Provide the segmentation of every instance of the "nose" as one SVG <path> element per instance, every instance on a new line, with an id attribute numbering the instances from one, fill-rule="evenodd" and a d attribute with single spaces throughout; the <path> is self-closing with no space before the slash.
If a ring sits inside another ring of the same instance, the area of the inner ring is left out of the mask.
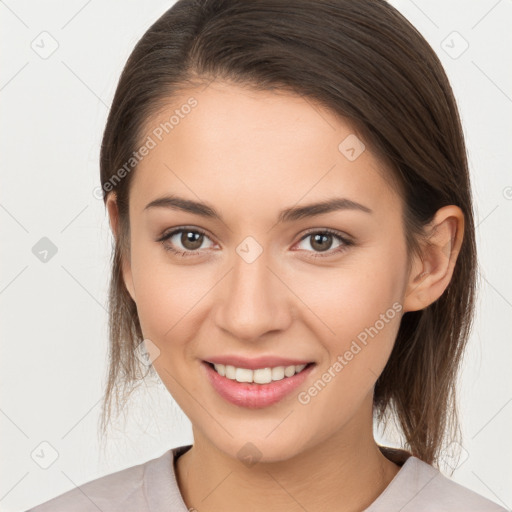
<path id="1" fill-rule="evenodd" d="M 265 250 L 255 261 L 249 262 L 235 254 L 233 267 L 224 280 L 217 301 L 215 319 L 216 325 L 238 340 L 249 341 L 256 341 L 266 334 L 272 332 L 282 331 L 288 328 L 292 320 L 292 300 L 293 294 L 287 286 L 286 279 L 270 266 Z"/>

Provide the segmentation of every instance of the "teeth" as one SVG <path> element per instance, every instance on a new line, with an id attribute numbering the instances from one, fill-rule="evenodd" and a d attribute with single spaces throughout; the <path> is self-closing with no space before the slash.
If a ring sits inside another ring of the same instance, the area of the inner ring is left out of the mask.
<path id="1" fill-rule="evenodd" d="M 294 375 L 295 373 L 295 367 L 293 366 L 287 366 L 289 367 L 285 367 L 284 372 L 286 377 L 290 377 Z"/>
<path id="2" fill-rule="evenodd" d="M 281 366 L 282 367 L 278 367 L 272 368 L 271 373 L 271 377 L 273 381 L 275 381 L 283 379 L 285 375 L 285 368 Z"/>
<path id="3" fill-rule="evenodd" d="M 234 366 L 225 365 L 225 377 L 229 378 L 230 379 L 235 380 L 235 376 L 236 370 Z"/>
<path id="4" fill-rule="evenodd" d="M 245 370 L 253 374 L 252 377 L 252 382 L 260 384 L 263 384 L 268 383 L 272 381 L 272 369 L 270 368 L 266 368 L 262 369 L 258 369 L 253 371 L 249 370 Z M 239 371 L 238 369 L 237 372 Z"/>
<path id="5" fill-rule="evenodd" d="M 235 379 L 239 382 L 252 382 L 253 380 L 253 371 L 248 369 L 239 368 L 235 368 Z"/>
<path id="6" fill-rule="evenodd" d="M 270 367 L 253 370 L 249 369 L 235 367 L 231 365 L 214 364 L 214 368 L 220 375 L 232 380 L 235 380 L 242 383 L 251 383 L 264 384 L 280 380 L 286 377 L 290 377 L 303 370 L 306 366 L 305 364 L 300 365 L 282 366 L 270 368 Z"/>

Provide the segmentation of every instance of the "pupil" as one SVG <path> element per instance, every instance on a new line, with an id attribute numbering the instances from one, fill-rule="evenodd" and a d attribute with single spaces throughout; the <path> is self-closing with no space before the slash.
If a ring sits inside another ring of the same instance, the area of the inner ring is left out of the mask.
<path id="1" fill-rule="evenodd" d="M 202 243 L 202 239 L 203 235 L 201 233 L 193 232 L 189 231 L 182 234 L 182 238 L 181 242 L 187 249 L 194 250 L 200 247 Z M 191 247 L 186 244 L 191 244 Z"/>
<path id="2" fill-rule="evenodd" d="M 314 246 L 315 244 L 319 243 L 318 249 L 322 251 L 323 251 L 329 248 L 331 244 L 329 243 L 327 245 L 324 243 L 323 246 L 321 242 L 329 241 L 330 242 L 332 241 L 332 235 L 328 234 L 316 234 L 313 239 L 312 245 Z"/>

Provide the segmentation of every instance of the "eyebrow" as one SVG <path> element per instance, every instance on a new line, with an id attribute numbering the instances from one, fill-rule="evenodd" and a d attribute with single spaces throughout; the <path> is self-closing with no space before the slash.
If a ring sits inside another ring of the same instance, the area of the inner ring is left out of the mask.
<path id="1" fill-rule="evenodd" d="M 356 210 L 370 214 L 374 213 L 371 209 L 361 204 L 346 198 L 333 198 L 324 201 L 303 206 L 283 209 L 279 214 L 278 219 L 278 223 L 285 223 L 336 211 L 343 210 Z M 219 220 L 224 223 L 221 215 L 212 207 L 204 203 L 194 201 L 173 195 L 158 198 L 147 204 L 144 211 L 154 208 L 164 208 L 183 211 L 205 217 Z"/>

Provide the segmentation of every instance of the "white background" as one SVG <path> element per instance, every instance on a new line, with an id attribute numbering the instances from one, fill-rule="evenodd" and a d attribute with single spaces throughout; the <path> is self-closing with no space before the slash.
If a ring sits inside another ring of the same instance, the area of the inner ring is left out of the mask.
<path id="1" fill-rule="evenodd" d="M 0 2 L 1 27 L 0 98 L 2 112 L 0 214 L 2 235 L 0 289 L 2 321 L 0 430 L 1 436 L 0 511 L 22 511 L 92 479 L 153 458 L 172 447 L 192 442 L 190 423 L 159 383 L 132 400 L 126 426 L 110 437 L 105 453 L 98 448 L 97 427 L 106 370 L 107 340 L 106 302 L 112 239 L 104 206 L 91 192 L 99 185 L 99 148 L 106 117 L 122 67 L 138 39 L 173 2 L 132 0 L 77 0 L 36 2 L 9 0 Z M 464 433 L 462 462 L 451 478 L 509 509 L 512 505 L 512 387 L 510 369 L 512 358 L 512 238 L 510 226 L 512 215 L 511 137 L 512 91 L 512 2 L 508 0 L 454 1 L 396 0 L 391 2 L 417 27 L 441 58 L 458 100 L 467 142 L 474 192 L 482 283 L 474 329 L 464 361 L 460 382 L 460 414 Z M 31 248 L 45 236 L 57 246 L 57 253 L 45 264 L 34 255 Z M 30 47 L 46 37 L 45 48 L 50 48 L 51 40 L 42 31 L 46 31 L 59 43 L 56 51 L 44 60 Z M 48 469 L 43 469 L 30 457 L 32 452 L 51 454 L 52 449 L 40 443 L 48 442 L 59 456 Z M 456 30 L 470 46 L 456 59 L 447 53 L 460 51 L 463 41 L 451 33 Z"/>

